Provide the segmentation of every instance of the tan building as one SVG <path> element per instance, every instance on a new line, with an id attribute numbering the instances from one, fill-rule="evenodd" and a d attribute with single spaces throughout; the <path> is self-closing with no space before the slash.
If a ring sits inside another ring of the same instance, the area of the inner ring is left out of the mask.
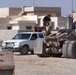
<path id="1" fill-rule="evenodd" d="M 25 30 L 30 29 L 28 30 L 32 29 L 32 31 L 34 27 L 37 23 L 38 25 L 38 19 L 37 15 L 32 15 L 34 16 L 19 16 L 15 19 L 10 21 L 9 24 L 10 22 L 10 26 L 12 26 L 12 30 Z"/>
<path id="2" fill-rule="evenodd" d="M 22 9 L 23 8 L 17 7 L 8 7 L 4 8 L 0 8 L 0 17 L 4 17 L 11 16 L 17 16 L 21 13 Z"/>
<path id="3" fill-rule="evenodd" d="M 11 21 L 11 22 L 9 22 L 12 27 L 12 29 L 18 29 L 19 30 L 23 29 L 24 30 L 28 29 L 28 28 L 33 28 L 34 25 L 37 25 L 37 26 L 43 26 L 43 19 L 46 15 L 50 15 L 50 17 L 61 17 L 61 8 L 60 7 L 24 7 L 24 11 L 23 11 L 19 14 L 19 17 Z M 34 20 L 32 20 L 35 17 L 35 19 Z M 54 29 L 57 27 L 55 26 Z M 32 16 L 32 19 L 31 19 Z M 53 23 L 56 24 L 56 23 Z M 56 21 L 57 21 L 57 20 Z M 55 21 L 54 21 L 55 22 Z M 32 27 L 31 26 L 32 26 Z"/>
<path id="4" fill-rule="evenodd" d="M 18 18 L 18 15 L 22 12 L 22 8 L 18 7 L 8 7 L 10 8 L 7 7 L 5 8 L 0 8 L 0 29 L 4 29 L 5 30 L 13 28 L 12 27 L 11 25 L 10 27 L 9 21 L 16 18 L 17 16 Z"/>
<path id="5" fill-rule="evenodd" d="M 71 12 L 70 14 L 73 18 L 74 23 L 76 20 L 76 11 Z"/>
<path id="6" fill-rule="evenodd" d="M 70 28 L 71 30 L 72 26 L 72 25 L 76 24 L 76 11 L 72 11 L 68 14 L 67 19 L 67 28 L 69 29 Z M 74 24 L 72 24 L 73 21 Z"/>
<path id="7" fill-rule="evenodd" d="M 53 29 L 55 29 L 57 28 L 55 27 L 64 28 L 66 27 L 63 25 L 67 25 L 65 23 L 65 18 L 61 17 L 61 8 L 59 7 L 24 7 L 24 11 L 22 11 L 22 8 L 18 7 L 11 7 L 7 8 L 0 8 L 0 29 L 5 29 L 20 30 L 33 29 L 35 25 L 39 26 L 43 26 L 43 19 L 46 15 L 50 15 L 51 23 L 53 27 Z"/>
<path id="8" fill-rule="evenodd" d="M 51 15 L 51 17 L 56 17 L 61 16 L 61 8 L 59 7 L 26 7 L 25 6 L 24 11 L 26 14 L 27 15 L 35 15 L 42 16 Z"/>

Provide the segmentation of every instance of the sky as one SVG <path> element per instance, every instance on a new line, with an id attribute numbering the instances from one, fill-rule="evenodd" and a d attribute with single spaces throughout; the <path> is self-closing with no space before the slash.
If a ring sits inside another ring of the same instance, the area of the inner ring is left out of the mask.
<path id="1" fill-rule="evenodd" d="M 20 7 L 27 6 L 31 6 L 35 5 L 33 6 L 46 7 L 61 7 L 61 10 L 62 16 L 67 16 L 69 12 L 73 11 L 72 10 L 72 6 L 73 4 L 73 10 L 75 10 L 76 12 L 76 7 L 75 3 L 76 5 L 76 0 L 1 0 L 0 3 L 0 7 Z M 74 3 L 72 3 L 72 2 L 73 2 Z"/>

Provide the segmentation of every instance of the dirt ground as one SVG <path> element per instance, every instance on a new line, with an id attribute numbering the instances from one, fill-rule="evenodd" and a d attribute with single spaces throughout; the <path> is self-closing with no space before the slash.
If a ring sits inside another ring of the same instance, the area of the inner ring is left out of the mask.
<path id="1" fill-rule="evenodd" d="M 15 75 L 76 75 L 76 59 L 61 58 L 50 57 L 46 58 L 41 58 L 36 55 L 21 55 L 18 53 L 14 53 L 14 57 L 15 67 Z"/>

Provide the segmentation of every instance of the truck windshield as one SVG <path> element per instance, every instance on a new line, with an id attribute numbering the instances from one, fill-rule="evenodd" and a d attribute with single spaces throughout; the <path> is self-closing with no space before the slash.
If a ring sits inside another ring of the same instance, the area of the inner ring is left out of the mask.
<path id="1" fill-rule="evenodd" d="M 31 34 L 18 34 L 12 39 L 29 39 Z"/>

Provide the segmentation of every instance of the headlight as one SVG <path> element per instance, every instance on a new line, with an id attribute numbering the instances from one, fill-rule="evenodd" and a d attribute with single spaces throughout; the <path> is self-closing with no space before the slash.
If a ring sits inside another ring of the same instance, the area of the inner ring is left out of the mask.
<path id="1" fill-rule="evenodd" d="M 18 42 L 4 42 L 3 41 L 2 46 L 19 46 L 21 44 Z"/>
<path id="2" fill-rule="evenodd" d="M 12 46 L 19 46 L 20 43 L 18 42 L 10 42 L 9 44 Z"/>
<path id="3" fill-rule="evenodd" d="M 15 46 L 19 46 L 21 44 L 19 42 L 15 42 Z"/>

